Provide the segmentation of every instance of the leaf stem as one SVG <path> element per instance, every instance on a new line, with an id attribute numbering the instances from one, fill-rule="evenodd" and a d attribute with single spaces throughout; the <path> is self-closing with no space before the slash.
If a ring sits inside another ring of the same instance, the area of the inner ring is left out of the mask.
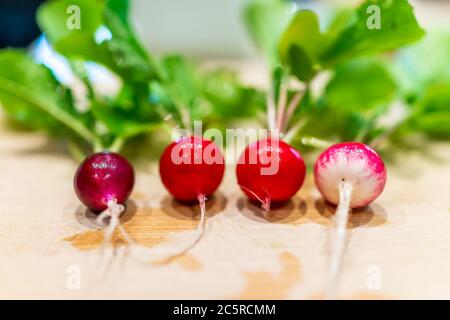
<path id="1" fill-rule="evenodd" d="M 112 152 L 119 153 L 127 139 L 123 136 L 117 136 L 119 137 L 115 138 L 109 149 Z"/>
<path id="2" fill-rule="evenodd" d="M 325 148 L 330 147 L 333 143 L 329 141 L 325 140 L 315 137 L 303 137 L 301 138 L 301 142 L 303 145 L 310 146 L 316 148 Z"/>
<path id="3" fill-rule="evenodd" d="M 69 140 L 67 147 L 67 148 L 69 152 L 73 157 L 76 160 L 81 163 L 86 157 L 86 155 L 76 143 L 75 141 L 71 140 Z"/>
<path id="4" fill-rule="evenodd" d="M 42 98 L 39 94 L 34 92 L 30 88 L 24 89 L 7 79 L 0 78 L 0 90 L 4 90 L 13 95 L 21 99 L 25 100 L 32 105 L 34 105 L 43 111 L 47 113 L 66 126 L 71 129 L 81 137 L 85 139 L 89 143 L 94 145 L 101 144 L 99 138 L 94 134 L 76 118 L 70 114 L 66 112 L 56 104 L 52 102 Z"/>

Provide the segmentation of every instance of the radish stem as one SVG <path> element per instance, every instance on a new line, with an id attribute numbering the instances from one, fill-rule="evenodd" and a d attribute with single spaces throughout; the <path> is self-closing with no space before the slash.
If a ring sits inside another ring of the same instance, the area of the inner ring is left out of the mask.
<path id="1" fill-rule="evenodd" d="M 335 241 L 328 272 L 328 277 L 326 291 L 326 297 L 329 299 L 334 299 L 336 295 L 336 291 L 339 278 L 339 273 L 342 267 L 342 262 L 345 249 L 345 241 L 346 229 L 349 217 L 351 196 L 352 194 L 353 185 L 349 182 L 343 180 L 339 185 L 339 204 L 336 211 L 336 217 L 337 223 Z"/>
<path id="2" fill-rule="evenodd" d="M 109 149 L 110 151 L 118 153 L 116 152 L 119 152 L 121 150 L 126 140 L 127 139 L 123 136 L 120 136 L 116 138 L 111 145 L 111 147 Z"/>
<path id="3" fill-rule="evenodd" d="M 67 148 L 69 152 L 77 161 L 82 162 L 86 157 L 86 155 L 77 144 L 77 143 L 72 140 L 69 140 L 67 147 Z"/>
<path id="4" fill-rule="evenodd" d="M 50 115 L 62 123 L 87 141 L 95 143 L 99 141 L 98 137 L 72 115 L 55 103 L 44 98 L 32 90 L 23 88 L 8 80 L 4 79 L 0 79 L 0 85 L 12 95 L 16 97 L 21 98 L 28 102 L 29 104 L 37 107 Z"/>
<path id="5" fill-rule="evenodd" d="M 267 108 L 268 125 L 270 130 L 276 129 L 276 109 L 274 100 L 272 94 L 269 94 L 268 98 L 267 99 Z"/>
<path id="6" fill-rule="evenodd" d="M 306 123 L 306 122 L 304 119 L 299 121 L 287 131 L 283 138 L 283 140 L 287 143 L 291 143 L 292 141 L 296 136 L 299 130 L 301 130 Z"/>
<path id="7" fill-rule="evenodd" d="M 281 90 L 278 102 L 277 109 L 277 129 L 282 130 L 283 123 L 285 115 L 286 106 L 288 97 L 288 89 L 286 85 L 282 83 L 281 87 Z"/>
<path id="8" fill-rule="evenodd" d="M 315 137 L 305 137 L 301 138 L 301 144 L 312 147 L 321 149 L 330 147 L 332 144 L 332 142 L 328 141 Z"/>
<path id="9" fill-rule="evenodd" d="M 304 93 L 303 92 L 299 92 L 295 94 L 295 95 L 289 103 L 288 107 L 287 107 L 285 116 L 282 122 L 282 125 L 280 129 L 283 133 L 284 132 L 286 131 L 291 118 L 294 112 L 298 106 L 302 98 Z"/>

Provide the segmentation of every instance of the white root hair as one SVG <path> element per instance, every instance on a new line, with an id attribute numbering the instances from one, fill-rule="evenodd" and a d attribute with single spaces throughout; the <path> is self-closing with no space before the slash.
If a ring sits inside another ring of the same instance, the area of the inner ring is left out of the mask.
<path id="1" fill-rule="evenodd" d="M 350 204 L 353 186 L 350 182 L 343 180 L 339 185 L 339 204 L 336 211 L 336 232 L 334 244 L 328 270 L 328 273 L 325 294 L 327 299 L 335 299 L 338 285 L 339 277 L 342 267 L 342 262 L 345 250 L 345 242 L 346 232 L 350 211 Z"/>
<path id="2" fill-rule="evenodd" d="M 264 214 L 266 215 L 270 210 L 271 204 L 271 200 L 269 194 L 265 188 L 264 191 L 266 192 L 266 196 L 263 201 L 255 192 L 248 188 L 244 186 L 240 185 L 240 187 L 252 194 L 257 200 L 261 202 L 261 209 L 262 209 Z"/>
<path id="3" fill-rule="evenodd" d="M 154 249 L 150 249 L 138 243 L 132 239 L 119 220 L 121 214 L 125 209 L 123 205 L 119 204 L 118 205 L 116 200 L 108 202 L 108 208 L 97 217 L 96 222 L 99 224 L 104 226 L 104 237 L 101 250 L 103 255 L 105 248 L 112 239 L 113 233 L 117 228 L 123 237 L 128 244 L 131 251 L 137 259 L 147 262 L 151 259 L 154 260 L 159 260 L 165 262 L 169 262 L 184 255 L 196 246 L 202 238 L 206 230 L 207 225 L 206 212 L 206 202 L 207 198 L 201 193 L 198 198 L 200 209 L 200 219 L 195 234 L 194 240 L 189 245 L 182 249 L 170 254 L 163 252 L 159 252 Z M 110 218 L 109 225 L 104 224 L 104 219 L 108 217 Z M 157 253 L 161 254 L 159 257 Z"/>

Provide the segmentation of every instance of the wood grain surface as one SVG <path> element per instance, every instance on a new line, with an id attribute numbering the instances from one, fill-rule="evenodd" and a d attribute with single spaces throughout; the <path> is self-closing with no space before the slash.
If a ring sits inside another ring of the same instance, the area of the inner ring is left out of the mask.
<path id="1" fill-rule="evenodd" d="M 324 203 L 314 186 L 310 174 L 305 185 L 291 201 L 264 217 L 258 208 L 248 202 L 236 186 L 233 166 L 227 167 L 226 177 L 216 196 L 208 201 L 208 229 L 202 241 L 190 253 L 167 262 L 157 260 L 156 253 L 173 252 L 193 239 L 198 216 L 198 208 L 180 205 L 170 198 L 160 183 L 154 163 L 138 167 L 136 187 L 121 222 L 135 241 L 155 251 L 155 258 L 148 261 L 137 260 L 130 256 L 119 233 L 114 235 L 114 250 L 111 246 L 102 259 L 99 251 L 103 235 L 93 222 L 93 218 L 80 204 L 73 193 L 72 178 L 77 165 L 61 147 L 40 134 L 11 132 L 2 122 L 0 133 L 0 298 L 116 298 L 161 299 L 171 298 L 210 299 L 320 299 L 323 295 L 324 278 L 334 224 L 333 217 L 334 208 Z M 345 299 L 450 298 L 450 144 L 433 145 L 424 155 L 414 154 L 403 155 L 402 167 L 390 165 L 387 187 L 381 197 L 368 208 L 353 213 L 348 230 L 348 241 L 339 295 Z M 80 287 L 72 286 L 73 276 L 80 275 Z M 104 264 L 106 255 L 109 268 L 101 268 Z"/>

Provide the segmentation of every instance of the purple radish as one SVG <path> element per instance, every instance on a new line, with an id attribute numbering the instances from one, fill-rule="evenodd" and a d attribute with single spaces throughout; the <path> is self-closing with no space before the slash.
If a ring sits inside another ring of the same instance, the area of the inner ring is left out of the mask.
<path id="1" fill-rule="evenodd" d="M 132 191 L 134 184 L 134 170 L 128 161 L 118 154 L 109 152 L 100 152 L 92 155 L 83 161 L 79 167 L 74 178 L 74 186 L 76 194 L 81 202 L 86 206 L 94 213 L 98 214 L 97 219 L 97 223 L 104 225 L 104 218 L 110 218 L 109 224 L 105 231 L 104 244 L 109 242 L 115 229 L 118 227 L 122 233 L 126 233 L 120 223 L 119 218 L 125 209 L 124 205 Z"/>

